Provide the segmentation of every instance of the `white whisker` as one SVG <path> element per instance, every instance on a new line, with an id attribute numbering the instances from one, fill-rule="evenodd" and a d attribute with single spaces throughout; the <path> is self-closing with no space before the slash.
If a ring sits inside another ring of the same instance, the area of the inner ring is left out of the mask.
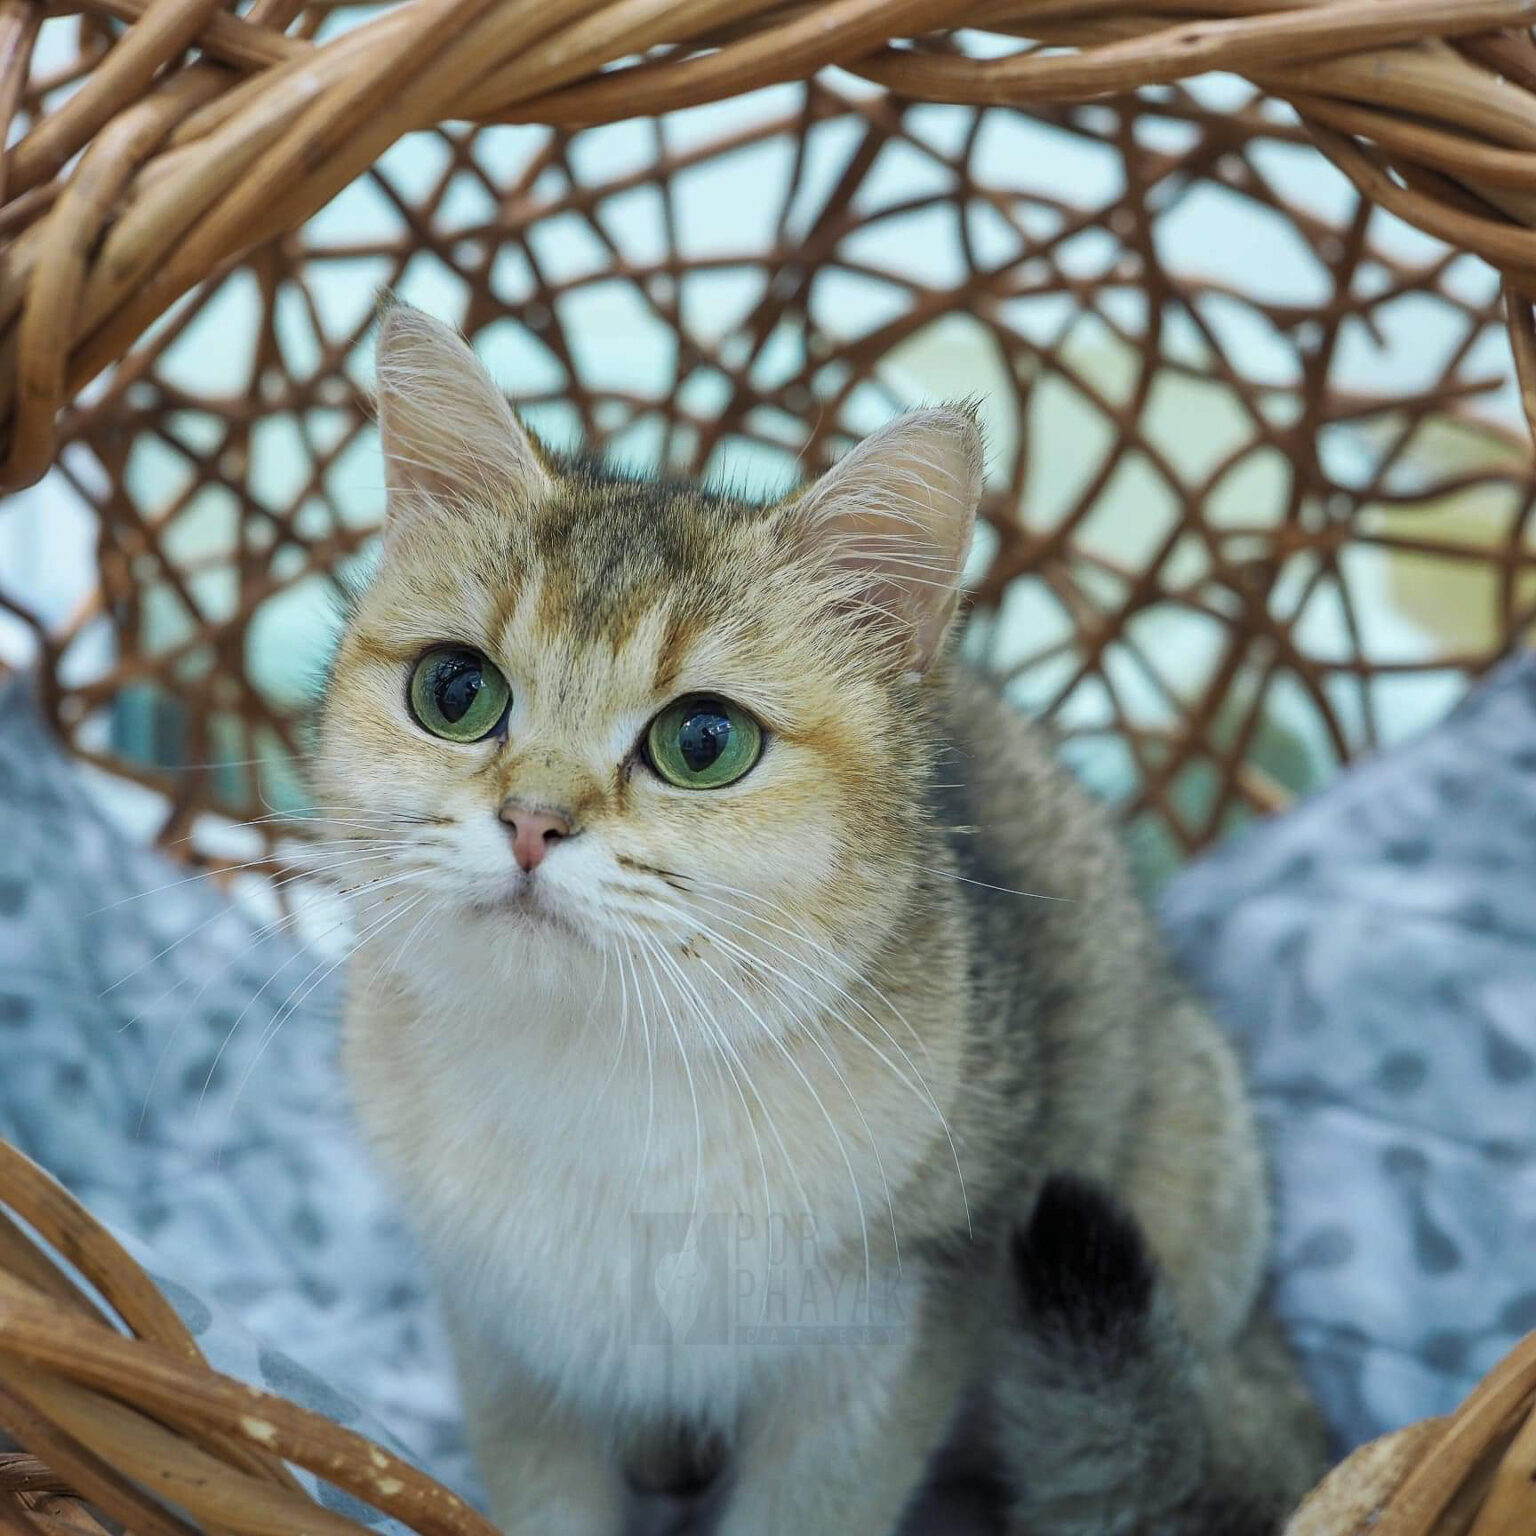
<path id="1" fill-rule="evenodd" d="M 1021 890 L 993 883 L 940 868 L 911 863 L 907 867 L 929 874 L 961 883 L 1023 898 L 1048 902 L 1071 903 L 1074 898 Z"/>
<path id="2" fill-rule="evenodd" d="M 695 1136 L 695 1176 L 690 1220 L 697 1215 L 702 1190 L 703 1174 L 703 1133 L 701 1112 L 691 1063 L 669 1001 L 664 994 L 650 960 L 650 945 L 642 932 L 632 929 L 632 935 L 639 940 L 641 957 L 651 978 L 658 1005 L 665 1009 L 669 1028 L 677 1047 L 684 1069 L 693 1109 Z"/>
<path id="3" fill-rule="evenodd" d="M 834 1120 L 811 1081 L 777 1033 L 763 1019 L 742 993 L 705 959 L 699 957 L 696 963 L 701 964 L 756 1022 L 766 1039 L 777 1048 L 810 1094 L 831 1132 L 846 1169 L 859 1216 L 865 1269 L 866 1297 L 872 1297 L 872 1270 L 869 1239 L 863 1194 L 845 1144 Z"/>
<path id="4" fill-rule="evenodd" d="M 638 972 L 634 965 L 633 955 L 627 950 L 620 950 L 620 959 L 628 965 L 631 981 L 635 990 L 636 1006 L 640 1021 L 645 1045 L 647 1069 L 647 1121 L 641 1157 L 637 1172 L 631 1202 L 638 1195 L 648 1163 L 654 1126 L 655 1094 L 655 1071 L 654 1048 L 647 1015 L 640 992 Z"/>
<path id="5" fill-rule="evenodd" d="M 857 1028 L 849 1032 L 872 1051 L 881 1062 L 933 1112 L 944 1134 L 955 1166 L 968 1232 L 973 1230 L 964 1176 L 952 1130 L 947 1118 L 918 1066 L 885 1025 L 871 1010 L 831 977 L 821 977 L 831 984 L 835 991 L 874 1025 L 911 1069 L 915 1083 L 888 1058 L 876 1043 Z M 762 968 L 794 988 L 820 1007 L 820 995 L 766 960 L 721 935 L 696 913 L 666 902 L 667 906 L 678 916 L 695 925 L 713 942 L 754 966 Z M 717 920 L 747 935 L 793 963 L 810 969 L 803 960 L 744 925 L 717 916 Z M 900 1018 L 899 1013 L 878 989 L 871 989 Z M 778 924 L 768 923 L 770 927 L 796 937 Z M 920 1046 L 927 1050 L 919 1035 L 912 1031 Z M 706 897 L 720 905 L 729 905 L 718 898 Z M 804 941 L 816 948 L 821 948 L 807 937 Z"/>
<path id="6" fill-rule="evenodd" d="M 389 908 L 381 920 L 372 924 L 338 957 L 322 969 L 317 966 L 301 985 L 303 991 L 291 994 L 266 1028 L 230 1102 L 226 1115 L 226 1132 L 241 1097 L 265 1052 L 287 1021 L 319 986 L 358 953 L 367 942 L 430 899 L 430 892 L 423 892 L 412 899 L 402 908 Z"/>

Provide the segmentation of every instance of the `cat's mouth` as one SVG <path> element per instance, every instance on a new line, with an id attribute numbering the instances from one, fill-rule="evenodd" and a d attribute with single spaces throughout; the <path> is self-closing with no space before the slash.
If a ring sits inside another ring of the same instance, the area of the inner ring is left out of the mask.
<path id="1" fill-rule="evenodd" d="M 475 910 L 482 915 L 507 915 L 532 928 L 557 928 L 576 935 L 578 929 L 551 893 L 547 882 L 533 875 L 519 872 L 509 878 L 499 890 L 475 904 Z"/>
<path id="2" fill-rule="evenodd" d="M 509 911 L 533 917 L 553 916 L 552 906 L 542 882 L 526 874 L 518 873 L 509 877 L 500 888 L 483 903 L 484 910 Z"/>

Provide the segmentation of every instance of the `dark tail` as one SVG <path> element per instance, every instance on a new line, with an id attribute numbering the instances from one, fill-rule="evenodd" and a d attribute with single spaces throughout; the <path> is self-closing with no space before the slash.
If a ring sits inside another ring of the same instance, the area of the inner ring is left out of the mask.
<path id="1" fill-rule="evenodd" d="M 1244 1336 L 1221 1358 L 1207 1359 L 1193 1346 L 1176 1316 L 1171 1297 L 1134 1219 L 1096 1185 L 1060 1175 L 1047 1181 L 1030 1220 L 1013 1243 L 1014 1312 L 996 1394 L 998 1445 L 1011 1487 L 1014 1536 L 1273 1536 L 1327 1464 L 1321 1420 L 1297 1384 L 1285 1344 L 1268 1316 L 1254 1318 Z"/>

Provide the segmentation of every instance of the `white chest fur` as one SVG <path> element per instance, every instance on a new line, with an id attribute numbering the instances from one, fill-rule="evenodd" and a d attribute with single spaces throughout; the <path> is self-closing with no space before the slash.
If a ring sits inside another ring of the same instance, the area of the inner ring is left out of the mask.
<path id="1" fill-rule="evenodd" d="M 900 1187 L 932 1142 L 936 1121 L 905 1070 L 898 1076 L 855 1039 L 793 1040 L 731 1055 L 711 1047 L 659 984 L 643 992 L 574 945 L 552 955 L 547 943 L 523 968 L 449 965 L 436 953 L 430 979 L 407 977 L 412 1001 L 379 1000 L 380 987 L 358 987 L 349 1024 L 349 1055 L 363 1117 L 406 1195 L 460 1329 L 485 1351 L 506 1355 L 580 1409 L 598 1415 L 667 1413 L 727 1424 L 766 1373 L 791 1369 L 809 1353 L 786 1345 L 901 1348 L 920 1296 L 914 1266 L 898 1274 L 891 1233 L 901 1234 Z"/>

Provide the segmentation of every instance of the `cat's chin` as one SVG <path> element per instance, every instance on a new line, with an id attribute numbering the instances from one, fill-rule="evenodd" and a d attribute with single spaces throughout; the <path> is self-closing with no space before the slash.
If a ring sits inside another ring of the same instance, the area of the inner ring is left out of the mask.
<path id="1" fill-rule="evenodd" d="M 519 875 L 508 881 L 503 888 L 476 899 L 470 908 L 478 917 L 504 920 L 511 926 L 531 936 L 558 934 L 583 939 L 588 937 L 583 928 L 566 915 L 541 883 Z"/>

